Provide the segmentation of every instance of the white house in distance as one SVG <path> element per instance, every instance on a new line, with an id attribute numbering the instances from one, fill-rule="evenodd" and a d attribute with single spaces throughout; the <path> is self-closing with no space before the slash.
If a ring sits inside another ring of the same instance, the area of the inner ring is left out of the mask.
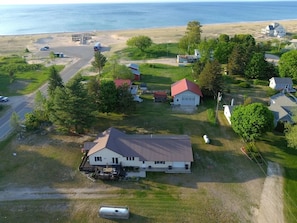
<path id="1" fill-rule="evenodd" d="M 286 31 L 284 27 L 278 23 L 274 22 L 275 23 L 271 23 L 271 24 L 266 26 L 261 32 L 266 35 L 272 37 L 284 37 L 286 35 Z"/>
<path id="2" fill-rule="evenodd" d="M 273 77 L 269 79 L 269 87 L 275 90 L 282 91 L 280 90 L 284 90 L 288 92 L 293 92 L 296 90 L 293 87 L 293 82 L 291 78 L 285 77 Z"/>
<path id="3" fill-rule="evenodd" d="M 137 64 L 131 63 L 126 66 L 130 69 L 134 76 L 134 80 L 139 81 L 141 78 L 141 74 L 139 69 L 139 65 Z"/>
<path id="4" fill-rule="evenodd" d="M 181 79 L 183 80 L 178 81 L 171 85 L 171 95 L 173 98 L 173 105 L 188 106 L 196 106 L 200 105 L 200 101 L 203 96 L 201 91 L 198 85 L 186 79 Z"/>
<path id="5" fill-rule="evenodd" d="M 193 161 L 193 155 L 190 137 L 186 135 L 155 135 L 127 134 L 115 128 L 111 127 L 99 135 L 97 139 L 92 142 L 86 142 L 84 145 L 84 150 L 87 151 L 88 165 L 95 167 L 98 166 L 105 166 L 120 165 L 123 167 L 134 167 L 138 168 L 142 171 L 157 171 L 171 173 L 190 173 L 191 164 Z"/>

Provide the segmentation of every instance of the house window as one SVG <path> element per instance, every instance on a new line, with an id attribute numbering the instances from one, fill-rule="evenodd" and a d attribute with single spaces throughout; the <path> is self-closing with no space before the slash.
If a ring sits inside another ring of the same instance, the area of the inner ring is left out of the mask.
<path id="1" fill-rule="evenodd" d="M 165 164 L 165 161 L 155 161 L 155 164 Z"/>
<path id="2" fill-rule="evenodd" d="M 95 161 L 102 161 L 102 157 L 101 156 L 99 157 L 95 157 Z"/>
<path id="3" fill-rule="evenodd" d="M 126 157 L 126 160 L 134 160 L 134 157 Z"/>

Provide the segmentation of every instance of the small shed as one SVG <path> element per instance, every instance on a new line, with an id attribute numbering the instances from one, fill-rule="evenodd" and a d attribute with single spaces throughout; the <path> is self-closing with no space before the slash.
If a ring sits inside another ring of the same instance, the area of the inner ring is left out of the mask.
<path id="1" fill-rule="evenodd" d="M 165 92 L 154 92 L 154 102 L 166 102 L 167 100 L 167 93 Z"/>

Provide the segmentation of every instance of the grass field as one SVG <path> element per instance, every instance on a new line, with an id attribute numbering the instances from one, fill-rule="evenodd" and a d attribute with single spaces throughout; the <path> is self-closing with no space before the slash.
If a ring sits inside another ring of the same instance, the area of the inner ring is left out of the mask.
<path id="1" fill-rule="evenodd" d="M 28 94 L 33 92 L 43 85 L 48 80 L 49 72 L 49 68 L 41 64 L 28 64 L 22 57 L 18 56 L 10 56 L 8 57 L 0 57 L 0 93 L 7 96 L 22 95 Z M 64 65 L 56 65 L 57 71 L 61 71 L 64 67 Z M 11 69 L 13 72 L 13 76 L 10 76 L 9 74 Z"/>

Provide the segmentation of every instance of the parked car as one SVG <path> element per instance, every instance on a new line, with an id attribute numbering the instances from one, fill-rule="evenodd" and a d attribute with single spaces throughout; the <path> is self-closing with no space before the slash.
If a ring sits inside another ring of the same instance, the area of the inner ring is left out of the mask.
<path id="1" fill-rule="evenodd" d="M 49 50 L 49 46 L 45 46 L 41 48 L 40 47 L 40 51 L 45 51 Z"/>
<path id="2" fill-rule="evenodd" d="M 0 102 L 8 102 L 9 100 L 9 98 L 4 96 L 0 96 Z"/>

